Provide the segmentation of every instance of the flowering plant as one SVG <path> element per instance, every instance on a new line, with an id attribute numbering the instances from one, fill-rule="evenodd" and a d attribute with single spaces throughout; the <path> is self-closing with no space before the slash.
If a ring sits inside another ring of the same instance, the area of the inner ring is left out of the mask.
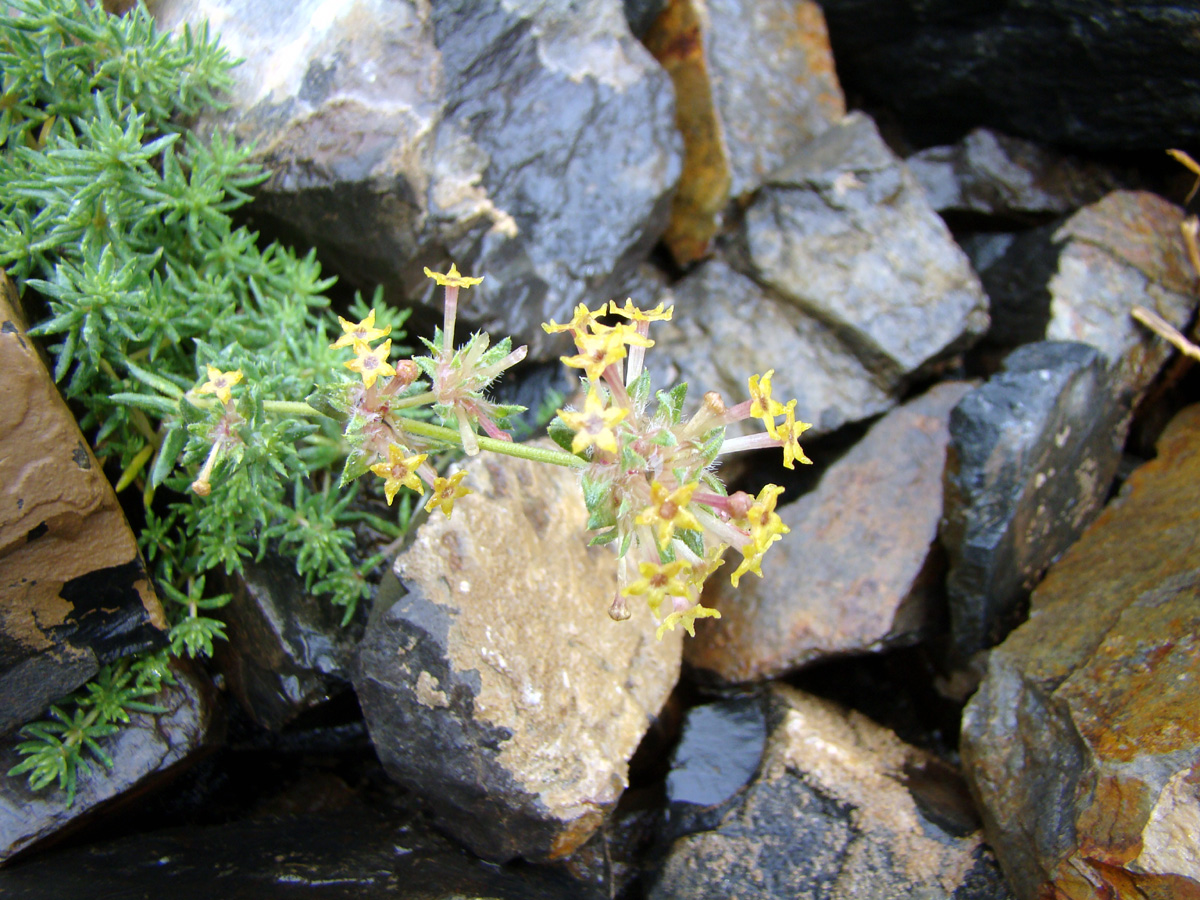
<path id="1" fill-rule="evenodd" d="M 508 418 L 523 409 L 488 401 L 486 391 L 503 372 L 524 358 L 526 347 L 512 349 L 508 337 L 492 347 L 488 334 L 475 332 L 460 348 L 453 345 L 460 293 L 483 280 L 462 276 L 453 264 L 447 274 L 424 271 L 446 290 L 443 325 L 425 345 L 430 354 L 392 362 L 389 329 L 375 327 L 375 309 L 357 323 L 340 318 L 343 334 L 330 346 L 354 353 L 344 365 L 360 379 L 322 386 L 309 399 L 309 410 L 342 419 L 349 451 L 342 473 L 342 485 L 371 472 L 381 478 L 389 506 L 401 487 L 429 497 L 424 509 L 451 515 L 455 500 L 471 492 L 461 471 L 449 477 L 439 476 L 428 459 L 437 450 L 458 445 L 470 456 L 484 450 L 579 469 L 594 544 L 610 544 L 616 549 L 619 586 L 608 613 L 615 621 L 629 618 L 629 600 L 642 597 L 660 622 L 657 637 L 679 625 L 693 636 L 695 619 L 721 615 L 700 603 L 701 587 L 733 548 L 742 558 L 730 575 L 734 587 L 747 571 L 761 576 L 761 561 L 769 547 L 789 531 L 774 509 L 782 488 L 769 483 L 756 497 L 743 492 L 728 493 L 713 470 L 720 455 L 753 448 L 782 447 L 785 467 L 809 462 L 798 441 L 809 424 L 795 420 L 795 399 L 783 404 L 772 397 L 772 370 L 748 379 L 749 398 L 729 407 L 717 392 L 706 393 L 696 413 L 685 418 L 686 383 L 651 395 L 650 375 L 644 364 L 651 322 L 670 321 L 674 307 L 646 310 L 613 301 L 592 312 L 580 303 L 569 322 L 542 325 L 548 333 L 570 333 L 577 353 L 562 357 L 564 365 L 583 370 L 583 409 L 560 409 L 548 432 L 562 450 L 516 444 L 505 430 Z M 242 373 L 213 370 L 197 392 L 215 393 L 228 410 L 229 421 L 212 429 L 213 450 L 192 487 L 197 494 L 207 494 L 213 463 L 237 416 L 230 396 Z M 728 425 L 751 418 L 761 420 L 766 430 L 747 436 L 726 438 Z M 441 424 L 414 417 L 413 412 L 427 406 Z"/>

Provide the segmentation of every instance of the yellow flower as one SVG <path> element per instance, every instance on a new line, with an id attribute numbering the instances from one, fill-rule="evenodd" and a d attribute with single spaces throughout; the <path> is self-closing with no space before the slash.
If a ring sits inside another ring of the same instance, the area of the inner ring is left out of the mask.
<path id="1" fill-rule="evenodd" d="M 647 348 L 654 346 L 654 341 L 643 335 L 633 326 L 623 323 L 612 326 L 594 323 L 592 327 L 594 334 L 612 340 L 619 340 L 626 345 Z"/>
<path id="2" fill-rule="evenodd" d="M 616 455 L 618 448 L 614 427 L 628 415 L 628 409 L 613 407 L 605 408 L 604 402 L 596 388 L 591 388 L 587 394 L 584 413 L 559 410 L 558 414 L 566 425 L 576 431 L 572 444 L 572 452 L 578 454 L 588 447 L 593 446 Z"/>
<path id="3" fill-rule="evenodd" d="M 354 345 L 360 342 L 369 343 L 387 336 L 391 330 L 391 325 L 384 329 L 375 329 L 375 308 L 360 322 L 354 324 L 338 315 L 338 319 L 344 334 L 331 344 L 331 348 L 339 348 Z"/>
<path id="4" fill-rule="evenodd" d="M 771 380 L 775 370 L 767 371 L 761 378 L 756 374 L 749 379 L 749 389 L 752 401 L 750 415 L 763 420 L 769 432 L 775 437 L 775 416 L 785 412 L 785 407 L 771 397 L 772 389 Z"/>
<path id="5" fill-rule="evenodd" d="M 659 608 L 668 596 L 689 597 L 688 585 L 690 578 L 679 579 L 680 573 L 686 569 L 690 572 L 690 565 L 685 561 L 677 560 L 669 563 L 658 564 L 651 562 L 640 562 L 639 568 L 642 578 L 626 587 L 622 592 L 626 596 L 633 597 L 645 594 L 648 605 L 657 618 Z"/>
<path id="6" fill-rule="evenodd" d="M 795 400 L 789 402 L 784 411 L 786 418 L 782 426 L 776 426 L 772 423 L 767 427 L 773 437 L 781 441 L 784 453 L 784 467 L 794 469 L 794 461 L 798 461 L 804 464 L 811 464 L 811 460 L 805 455 L 798 441 L 799 436 L 811 427 L 810 423 L 796 421 L 794 415 Z"/>
<path id="7" fill-rule="evenodd" d="M 576 336 L 577 347 L 580 351 L 576 356 L 559 358 L 565 365 L 584 369 L 589 379 L 595 381 L 600 379 L 608 366 L 617 363 L 626 356 L 625 345 L 619 333 L 607 332 L 602 334 L 584 334 Z"/>
<path id="8" fill-rule="evenodd" d="M 552 321 L 541 325 L 544 331 L 551 334 L 571 331 L 577 334 L 583 334 L 585 330 L 594 324 L 598 316 L 604 313 L 603 307 L 595 313 L 589 311 L 584 303 L 580 303 L 575 308 L 572 320 L 568 323 L 560 325 Z"/>
<path id="9" fill-rule="evenodd" d="M 701 530 L 700 524 L 686 508 L 697 486 L 695 482 L 680 487 L 669 493 L 662 484 L 656 480 L 651 483 L 651 505 L 636 516 L 636 523 L 640 525 L 651 525 L 656 528 L 659 544 L 664 547 L 673 539 L 675 528 Z"/>
<path id="10" fill-rule="evenodd" d="M 424 486 L 418 477 L 416 470 L 425 460 L 428 454 L 421 454 L 405 458 L 406 449 L 395 443 L 388 445 L 388 461 L 370 466 L 370 471 L 386 480 L 384 488 L 388 506 L 392 504 L 395 495 L 401 486 L 408 487 L 423 496 Z"/>
<path id="11" fill-rule="evenodd" d="M 704 607 L 698 603 L 685 610 L 676 611 L 667 616 L 659 626 L 656 632 L 656 639 L 661 641 L 664 633 L 668 630 L 674 630 L 675 624 L 681 624 L 690 636 L 694 637 L 694 623 L 695 619 L 704 617 L 721 618 L 720 612 L 714 609 Z"/>
<path id="12" fill-rule="evenodd" d="M 434 507 L 439 507 L 448 519 L 451 514 L 454 500 L 472 493 L 470 489 L 459 485 L 465 475 L 465 471 L 459 471 L 448 478 L 436 477 L 432 488 L 433 494 L 425 506 L 426 512 L 432 512 Z"/>
<path id="13" fill-rule="evenodd" d="M 360 374 L 364 384 L 368 388 L 372 387 L 380 375 L 394 376 L 397 372 L 387 361 L 390 352 L 391 340 L 387 339 L 379 348 L 371 348 L 367 343 L 360 341 L 354 342 L 355 359 L 344 364 L 347 368 Z"/>
<path id="14" fill-rule="evenodd" d="M 457 270 L 456 265 L 452 264 L 450 270 L 447 274 L 436 273 L 425 267 L 424 272 L 427 277 L 434 279 L 437 284 L 444 287 L 469 288 L 480 283 L 484 277 L 474 278 L 461 275 Z"/>
<path id="15" fill-rule="evenodd" d="M 665 308 L 661 301 L 653 310 L 642 310 L 634 306 L 631 298 L 628 298 L 624 307 L 618 307 L 615 301 L 609 301 L 609 313 L 619 315 L 631 320 L 648 322 L 655 321 L 669 321 L 673 313 L 673 306 Z"/>
<path id="16" fill-rule="evenodd" d="M 222 404 L 228 404 L 231 398 L 231 388 L 243 380 L 243 374 L 240 369 L 226 372 L 222 372 L 214 366 L 206 366 L 208 379 L 201 387 L 197 389 L 197 393 L 214 393 Z"/>

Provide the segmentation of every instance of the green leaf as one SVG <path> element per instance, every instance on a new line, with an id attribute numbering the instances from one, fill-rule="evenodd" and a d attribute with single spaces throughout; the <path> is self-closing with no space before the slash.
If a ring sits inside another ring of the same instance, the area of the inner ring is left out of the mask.
<path id="1" fill-rule="evenodd" d="M 655 394 L 658 405 L 657 410 L 658 416 L 669 425 L 676 425 L 681 421 L 682 411 L 686 398 L 688 387 L 687 382 L 682 382 L 667 392 L 660 391 Z"/>
<path id="2" fill-rule="evenodd" d="M 156 414 L 160 417 L 177 414 L 178 410 L 176 402 L 160 396 L 154 395 L 121 392 L 110 395 L 110 400 L 115 403 L 133 406 Z"/>
<path id="3" fill-rule="evenodd" d="M 702 532 L 692 529 L 679 529 L 677 528 L 674 533 L 675 538 L 681 540 L 685 546 L 699 557 L 703 558 L 705 554 L 704 542 Z"/>
<path id="4" fill-rule="evenodd" d="M 589 546 L 603 545 L 611 542 L 616 539 L 619 535 L 618 529 L 614 527 L 609 530 L 596 535 L 589 540 Z"/>
<path id="5" fill-rule="evenodd" d="M 562 449 L 569 453 L 573 453 L 572 445 L 576 432 L 564 423 L 560 417 L 556 416 L 549 424 L 547 428 L 547 432 L 550 438 Z"/>

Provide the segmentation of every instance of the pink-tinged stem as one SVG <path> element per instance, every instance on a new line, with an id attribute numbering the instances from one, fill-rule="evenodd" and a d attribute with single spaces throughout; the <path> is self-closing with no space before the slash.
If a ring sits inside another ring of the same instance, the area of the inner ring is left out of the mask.
<path id="1" fill-rule="evenodd" d="M 726 422 L 730 423 L 743 420 L 751 417 L 752 400 L 747 400 L 726 409 Z"/>
<path id="2" fill-rule="evenodd" d="M 783 442 L 766 432 L 731 438 L 727 438 L 723 443 L 719 452 L 721 454 L 755 449 L 776 448 L 783 446 Z"/>
<path id="3" fill-rule="evenodd" d="M 448 360 L 453 353 L 454 347 L 454 336 L 459 288 L 449 284 L 445 289 L 444 319 L 443 332 L 443 355 Z"/>
<path id="4" fill-rule="evenodd" d="M 729 498 L 728 496 L 711 493 L 696 491 L 691 498 L 692 502 L 732 515 Z"/>
<path id="5" fill-rule="evenodd" d="M 607 367 L 602 375 L 603 379 L 610 388 L 617 405 L 622 408 L 629 409 L 631 404 L 621 373 L 621 364 L 617 362 Z"/>

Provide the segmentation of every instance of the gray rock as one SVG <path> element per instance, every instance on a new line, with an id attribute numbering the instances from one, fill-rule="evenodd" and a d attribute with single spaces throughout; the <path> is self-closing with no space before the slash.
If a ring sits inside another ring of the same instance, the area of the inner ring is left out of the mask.
<path id="1" fill-rule="evenodd" d="M 985 337 L 986 344 L 1012 347 L 1043 340 L 1050 320 L 1050 282 L 1057 270 L 1061 248 L 1051 240 L 1058 226 L 1051 224 L 1016 233 L 981 233 L 964 239 L 962 245 L 978 275 L 988 297 L 991 325 Z"/>
<path id="2" fill-rule="evenodd" d="M 945 513 L 940 535 L 950 563 L 947 581 L 953 643 L 963 656 L 998 642 L 1020 620 L 1029 591 L 1054 558 L 1069 546 L 1102 506 L 1117 468 L 1129 419 L 1129 406 L 1115 393 L 1101 353 L 1083 344 L 1043 342 L 1022 347 L 1007 357 L 1004 370 L 963 398 L 950 417 L 950 440 L 945 479 Z"/>
<path id="3" fill-rule="evenodd" d="M 646 361 L 656 385 L 662 387 L 686 380 L 693 404 L 707 391 L 717 390 L 730 406 L 748 398 L 748 378 L 774 368 L 773 391 L 776 398 L 797 399 L 797 419 L 814 424 L 808 436 L 824 434 L 889 409 L 896 401 L 831 328 L 730 268 L 723 260 L 713 259 L 679 282 L 663 300 L 676 306 L 672 321 L 654 331 L 655 347 L 647 352 Z M 744 428 L 759 427 L 746 421 Z"/>
<path id="4" fill-rule="evenodd" d="M 966 258 L 906 167 L 885 145 L 871 119 L 856 112 L 800 150 L 787 166 L 775 173 L 746 212 L 741 239 L 748 271 L 801 309 L 835 328 L 886 384 L 894 386 L 969 346 L 987 329 L 986 298 Z"/>
<path id="5" fill-rule="evenodd" d="M 426 801 L 445 828 L 486 859 L 558 859 L 580 848 L 611 812 L 627 782 L 627 762 L 678 680 L 681 637 L 671 634 L 657 643 L 649 608 L 640 609 L 629 622 L 614 623 L 606 613 L 616 591 L 616 565 L 610 549 L 587 546 L 586 512 L 575 471 L 506 458 L 480 456 L 468 464 L 466 482 L 477 492 L 458 501 L 449 521 L 438 512 L 419 528 L 412 546 L 396 561 L 397 572 L 409 592 L 370 624 L 361 646 L 354 681 L 376 750 L 391 776 Z"/>
<path id="6" fill-rule="evenodd" d="M 724 579 L 713 578 L 706 602 L 723 613 L 685 645 L 685 659 L 694 669 L 727 682 L 746 682 L 775 677 L 811 662 L 847 654 L 869 652 L 914 641 L 929 632 L 939 594 L 936 536 L 942 512 L 942 481 L 950 411 L 971 386 L 949 381 L 889 413 L 824 474 L 816 489 L 781 508 L 779 515 L 792 532 L 772 548 L 765 561 L 762 579 L 745 577 L 737 590 Z"/>
<path id="7" fill-rule="evenodd" d="M 655 900 L 684 896 L 692 898 L 811 898 L 888 900 L 1009 896 L 973 821 L 970 809 L 948 768 L 862 716 L 786 687 L 773 688 L 773 728 L 757 778 L 714 829 L 676 839 L 649 896 Z"/>
<path id="8" fill-rule="evenodd" d="M 115 763 L 111 770 L 97 763 L 91 770 L 79 772 L 74 803 L 68 807 L 65 793 L 52 786 L 37 792 L 30 790 L 25 776 L 0 778 L 0 863 L 67 829 L 95 820 L 97 814 L 120 796 L 148 789 L 169 779 L 185 762 L 223 737 L 223 721 L 208 682 L 179 667 L 175 669 L 178 685 L 165 687 L 161 696 L 147 700 L 167 709 L 161 714 L 134 713 L 130 723 L 100 743 Z M 15 734 L 0 742 L 0 771 L 6 772 L 23 759 L 15 750 L 23 738 Z"/>
<path id="9" fill-rule="evenodd" d="M 392 302 L 441 301 L 421 274 L 423 265 L 441 269 L 449 258 L 464 272 L 488 278 L 471 296 L 461 315 L 529 344 L 532 357 L 547 356 L 557 347 L 538 326 L 552 318 L 561 321 L 575 303 L 608 300 L 609 283 L 645 255 L 665 227 L 671 191 L 681 168 L 670 81 L 630 34 L 618 0 L 591 0 L 583 7 L 546 4 L 384 2 L 375 0 L 250 3 L 245 0 L 162 0 L 155 14 L 165 26 L 210 18 L 232 53 L 250 61 L 238 70 L 233 109 L 217 120 L 243 140 L 258 141 L 258 156 L 274 173 L 259 190 L 259 207 L 313 244 L 351 281 L 365 287 L 382 282 Z"/>
<path id="10" fill-rule="evenodd" d="M 822 5 L 828 19 L 839 70 L 846 86 L 895 111 L 908 131 L 925 143 L 952 141 L 966 129 L 981 124 L 1044 143 L 1089 149 L 1150 149 L 1194 145 L 1200 136 L 1200 94 L 1197 90 L 1200 50 L 1193 38 L 1200 16 L 1194 4 L 1154 2 L 1132 6 L 1100 0 L 1011 0 L 1001 3 L 919 0 L 882 4 L 867 0 L 827 0 Z"/>
<path id="11" fill-rule="evenodd" d="M 1058 154 L 1027 141 L 977 127 L 956 144 L 927 148 L 907 158 L 906 163 L 925 191 L 932 207 L 940 212 L 966 212 L 1010 219 L 1066 215 L 1120 186 L 1115 175 L 1101 166 Z"/>

